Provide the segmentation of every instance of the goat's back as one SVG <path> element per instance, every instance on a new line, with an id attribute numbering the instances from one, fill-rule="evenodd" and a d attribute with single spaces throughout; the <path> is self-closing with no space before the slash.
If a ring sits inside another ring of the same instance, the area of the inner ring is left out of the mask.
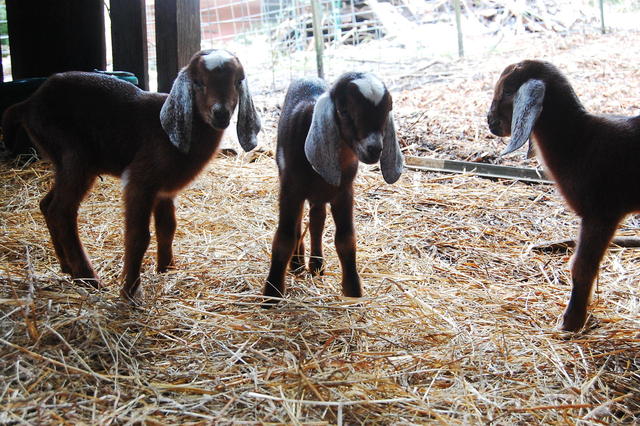
<path id="1" fill-rule="evenodd" d="M 304 144 L 311 124 L 313 109 L 318 97 L 327 91 L 328 85 L 322 79 L 299 79 L 292 82 L 287 92 L 282 108 L 278 126 L 277 149 L 277 164 L 282 173 L 287 163 L 294 167 L 302 167 L 311 170 L 311 166 L 308 162 L 304 153 Z"/>
<path id="2" fill-rule="evenodd" d="M 84 158 L 97 160 L 95 166 L 100 172 L 118 174 L 130 163 L 141 144 L 159 138 L 164 139 L 159 120 L 159 114 L 166 95 L 147 93 L 131 84 L 110 76 L 84 72 L 66 72 L 52 76 L 27 100 L 22 123 L 36 144 L 54 161 L 64 152 L 72 150 Z M 140 126 L 141 122 L 149 123 L 145 126 Z"/>

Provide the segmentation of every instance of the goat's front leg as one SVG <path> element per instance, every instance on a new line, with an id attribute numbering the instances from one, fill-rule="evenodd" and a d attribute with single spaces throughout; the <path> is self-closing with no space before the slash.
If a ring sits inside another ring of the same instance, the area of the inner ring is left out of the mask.
<path id="1" fill-rule="evenodd" d="M 295 227 L 295 235 L 296 243 L 294 249 L 293 255 L 290 262 L 290 267 L 291 271 L 295 274 L 300 274 L 304 272 L 305 266 L 305 248 L 303 239 L 302 234 L 302 213 L 299 217 Z"/>
<path id="2" fill-rule="evenodd" d="M 62 270 L 71 274 L 73 279 L 79 280 L 96 288 L 100 288 L 102 285 L 89 260 L 79 238 L 77 220 L 79 206 L 82 200 L 95 180 L 95 176 L 89 176 L 78 173 L 82 166 L 69 167 L 65 169 L 59 168 L 56 174 L 56 179 L 53 190 L 45 196 L 40 205 L 44 217 L 51 235 L 53 245 L 60 262 Z M 70 174 L 67 170 L 74 170 Z"/>
<path id="3" fill-rule="evenodd" d="M 348 297 L 361 297 L 362 295 L 360 280 L 356 267 L 356 246 L 355 233 L 353 223 L 353 193 L 351 187 L 338 195 L 335 200 L 331 202 L 331 210 L 336 227 L 335 238 L 335 244 L 341 265 L 342 269 L 342 286 L 343 294 Z"/>
<path id="4" fill-rule="evenodd" d="M 565 331 L 579 331 L 585 324 L 587 317 L 587 311 L 592 291 L 593 282 L 598 273 L 599 265 L 618 224 L 618 219 L 604 220 L 592 220 L 582 219 L 580 235 L 576 251 L 572 260 L 572 290 L 570 299 L 564 314 L 561 329 Z"/>
<path id="5" fill-rule="evenodd" d="M 296 242 L 296 225 L 300 219 L 303 210 L 304 200 L 291 195 L 285 188 L 281 189 L 279 208 L 279 223 L 272 244 L 272 254 L 270 270 L 267 279 L 264 290 L 264 296 L 269 297 L 276 297 L 280 298 L 284 296 L 285 288 L 285 278 L 286 268 L 292 255 Z M 265 309 L 278 301 L 274 299 L 267 299 L 262 305 Z"/>
<path id="6" fill-rule="evenodd" d="M 149 228 L 151 215 L 154 204 L 156 192 L 145 188 L 134 187 L 130 183 L 125 192 L 125 256 L 123 273 L 124 279 L 124 285 L 120 293 L 122 297 L 132 302 L 136 303 L 142 298 L 142 290 L 140 287 L 140 273 L 143 258 L 150 241 L 150 235 Z"/>
<path id="7" fill-rule="evenodd" d="M 175 266 L 172 249 L 172 244 L 176 228 L 176 223 L 174 202 L 172 198 L 159 198 L 156 203 L 154 210 L 155 227 L 157 244 L 157 272 L 161 273 L 165 272 L 169 269 L 173 269 Z"/>
<path id="8" fill-rule="evenodd" d="M 309 221 L 309 226 L 311 245 L 311 251 L 310 255 L 309 268 L 312 275 L 322 275 L 324 272 L 324 263 L 322 243 L 323 230 L 324 230 L 326 214 L 326 203 L 310 204 Z"/>

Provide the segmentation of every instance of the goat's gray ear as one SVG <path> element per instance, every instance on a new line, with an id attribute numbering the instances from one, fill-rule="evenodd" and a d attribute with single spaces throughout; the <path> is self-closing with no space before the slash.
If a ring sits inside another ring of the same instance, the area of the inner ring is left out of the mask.
<path id="1" fill-rule="evenodd" d="M 335 117 L 335 109 L 334 104 L 328 93 L 324 93 L 318 98 L 314 108 L 311 125 L 305 141 L 305 153 L 308 160 L 316 172 L 321 175 L 326 182 L 334 186 L 339 186 L 341 178 L 341 172 L 339 155 L 340 153 L 340 141 L 338 129 Z"/>
<path id="2" fill-rule="evenodd" d="M 160 119 L 162 127 L 169 137 L 171 143 L 177 147 L 182 153 L 187 153 L 190 149 L 192 133 L 193 107 L 193 84 L 186 70 L 180 71 L 173 84 L 172 88 L 168 97 L 165 101 L 160 112 Z"/>
<path id="3" fill-rule="evenodd" d="M 384 131 L 383 148 L 380 160 L 380 164 L 383 177 L 387 183 L 392 184 L 398 180 L 403 171 L 404 165 L 403 156 L 401 152 L 399 144 L 396 138 L 395 128 L 392 116 L 390 111 Z"/>
<path id="4" fill-rule="evenodd" d="M 250 151 L 257 146 L 257 135 L 261 128 L 261 120 L 255 109 L 246 78 L 241 81 L 241 86 L 239 92 L 239 101 L 237 123 L 237 134 L 240 145 L 246 152 Z"/>
<path id="5" fill-rule="evenodd" d="M 545 91 L 545 84 L 541 80 L 531 79 L 520 86 L 514 98 L 513 107 L 511 133 L 511 141 L 501 155 L 505 155 L 514 151 L 522 146 L 528 140 L 536 122 L 542 110 Z"/>

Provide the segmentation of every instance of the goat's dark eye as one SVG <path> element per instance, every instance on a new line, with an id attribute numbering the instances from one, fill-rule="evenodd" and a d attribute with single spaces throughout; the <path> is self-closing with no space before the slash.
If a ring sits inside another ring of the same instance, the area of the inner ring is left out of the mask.
<path id="1" fill-rule="evenodd" d="M 244 79 L 241 79 L 236 81 L 236 85 L 238 88 L 242 86 L 242 83 Z"/>
<path id="2" fill-rule="evenodd" d="M 195 88 L 199 90 L 205 89 L 204 88 L 204 83 L 198 80 L 194 80 L 193 83 Z"/>

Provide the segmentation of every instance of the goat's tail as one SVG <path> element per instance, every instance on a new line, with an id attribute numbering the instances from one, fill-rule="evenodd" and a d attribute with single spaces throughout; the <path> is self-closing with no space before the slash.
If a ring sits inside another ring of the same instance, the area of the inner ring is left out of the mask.
<path id="1" fill-rule="evenodd" d="M 20 130 L 24 107 L 24 101 L 10 106 L 4 112 L 1 125 L 2 127 L 3 140 L 5 148 L 10 152 L 14 151 L 16 147 L 16 139 L 19 128 Z"/>

